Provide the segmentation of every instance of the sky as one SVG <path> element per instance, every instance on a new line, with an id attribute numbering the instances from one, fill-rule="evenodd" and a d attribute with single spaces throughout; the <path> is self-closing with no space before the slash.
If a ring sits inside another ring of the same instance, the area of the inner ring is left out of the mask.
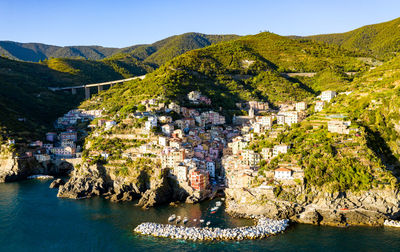
<path id="1" fill-rule="evenodd" d="M 345 32 L 365 25 L 387 21 L 400 17 L 400 0 L 336 0 L 332 1 L 318 0 L 177 0 L 28 0 L 0 0 L 0 40 L 8 40 L 22 42 L 38 42 L 47 44 L 63 46 L 72 45 L 99 45 L 109 47 L 124 47 L 138 44 L 151 43 L 170 36 L 187 32 L 197 32 L 209 34 L 235 34 L 242 35 L 255 34 L 261 31 L 268 31 L 283 35 L 308 35 L 330 33 Z"/>

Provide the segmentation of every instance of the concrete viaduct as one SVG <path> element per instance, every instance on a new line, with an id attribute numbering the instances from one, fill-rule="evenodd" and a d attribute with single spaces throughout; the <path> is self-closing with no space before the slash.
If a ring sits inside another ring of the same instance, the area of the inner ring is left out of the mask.
<path id="1" fill-rule="evenodd" d="M 82 85 L 78 86 L 60 87 L 49 87 L 50 90 L 54 91 L 71 90 L 72 94 L 76 94 L 76 90 L 80 88 L 84 88 L 85 90 L 85 99 L 89 99 L 90 97 L 90 88 L 93 87 L 97 87 L 99 92 L 103 90 L 103 86 L 110 85 L 111 88 L 114 84 L 123 83 L 131 80 L 138 79 L 144 79 L 145 77 L 145 75 L 141 75 L 143 76 L 138 76 L 130 78 L 112 81 L 105 82 L 99 83 L 95 83 Z"/>

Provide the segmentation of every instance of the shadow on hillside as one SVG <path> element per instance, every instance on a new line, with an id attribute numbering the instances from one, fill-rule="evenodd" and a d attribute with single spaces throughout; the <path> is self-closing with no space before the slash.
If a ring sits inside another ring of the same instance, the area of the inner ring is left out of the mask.
<path id="1" fill-rule="evenodd" d="M 374 131 L 367 126 L 364 125 L 364 127 L 368 136 L 367 141 L 367 146 L 377 155 L 388 170 L 392 171 L 393 175 L 397 176 L 395 177 L 400 177 L 400 163 L 398 159 L 394 156 L 390 148 L 387 144 L 384 139 L 379 132 L 375 131 Z"/>

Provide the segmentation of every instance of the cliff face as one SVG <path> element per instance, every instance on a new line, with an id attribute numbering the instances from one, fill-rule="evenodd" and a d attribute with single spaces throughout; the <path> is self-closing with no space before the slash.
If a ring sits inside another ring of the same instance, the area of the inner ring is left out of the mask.
<path id="1" fill-rule="evenodd" d="M 73 168 L 69 163 L 62 161 L 56 163 L 50 162 L 39 163 L 32 157 L 21 159 L 13 156 L 12 153 L 10 153 L 1 156 L 0 161 L 0 182 L 11 182 L 26 179 L 28 176 L 36 174 L 44 174 L 57 175 L 65 174 Z"/>
<path id="2" fill-rule="evenodd" d="M 0 182 L 7 182 L 16 181 L 21 179 L 25 179 L 27 176 L 31 175 L 34 169 L 35 165 L 34 160 L 30 159 L 19 160 L 11 155 L 8 155 L 7 157 L 0 160 Z"/>
<path id="3" fill-rule="evenodd" d="M 400 218 L 400 195 L 398 191 L 384 190 L 372 190 L 364 192 L 354 193 L 350 192 L 344 193 L 325 193 L 315 190 L 305 193 L 299 186 L 297 189 L 283 192 L 292 196 L 290 200 L 284 199 L 271 189 L 269 190 L 265 189 L 261 192 L 256 190 L 230 189 L 226 189 L 227 199 L 227 211 L 231 214 L 246 217 L 253 215 L 263 215 L 272 218 L 287 218 L 300 223 L 330 225 L 371 225 L 376 226 L 383 225 L 384 220 L 388 218 Z"/>
<path id="4" fill-rule="evenodd" d="M 86 198 L 96 196 L 102 196 L 113 201 L 131 201 L 139 199 L 138 206 L 145 208 L 151 207 L 176 201 L 185 201 L 188 196 L 194 193 L 187 188 L 179 187 L 168 175 L 168 171 L 163 169 L 158 169 L 152 174 L 140 174 L 140 180 L 135 181 L 128 177 L 115 176 L 114 174 L 110 173 L 101 165 L 90 165 L 85 164 L 78 169 L 73 171 L 72 176 L 66 184 L 59 187 L 58 197 L 72 198 L 75 199 Z"/>

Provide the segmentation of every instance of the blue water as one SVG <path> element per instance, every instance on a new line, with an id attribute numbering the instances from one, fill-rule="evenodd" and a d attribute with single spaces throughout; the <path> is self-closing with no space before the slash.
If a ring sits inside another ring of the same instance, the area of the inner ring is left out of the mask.
<path id="1" fill-rule="evenodd" d="M 150 251 L 180 251 L 184 250 L 193 251 L 400 251 L 400 229 L 359 227 L 344 228 L 324 227 L 308 225 L 294 225 L 282 234 L 262 240 L 234 242 L 189 242 L 138 236 L 132 232 L 133 228 L 144 221 L 153 221 L 165 223 L 168 216 L 173 213 L 191 218 L 212 220 L 213 225 L 228 227 L 252 224 L 247 220 L 231 218 L 220 210 L 217 214 L 211 215 L 208 210 L 214 202 L 206 202 L 195 205 L 185 205 L 178 207 L 163 207 L 149 210 L 145 210 L 135 207 L 133 203 L 112 203 L 100 198 L 83 200 L 58 199 L 56 195 L 57 191 L 48 188 L 50 181 L 45 182 L 37 181 L 25 181 L 16 183 L 0 184 L 0 251 Z"/>

